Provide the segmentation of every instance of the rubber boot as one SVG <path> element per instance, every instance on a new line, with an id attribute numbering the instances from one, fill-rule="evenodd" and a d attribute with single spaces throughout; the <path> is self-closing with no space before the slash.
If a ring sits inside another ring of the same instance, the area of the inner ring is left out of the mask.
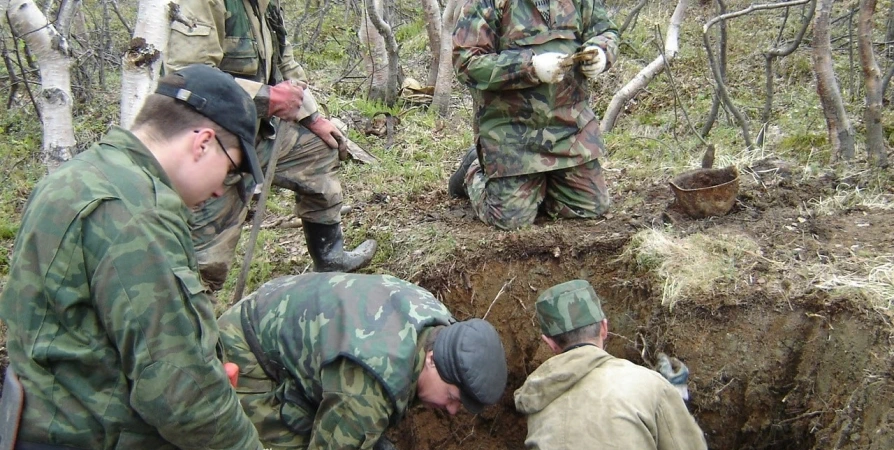
<path id="1" fill-rule="evenodd" d="M 344 242 L 342 229 L 340 224 L 321 224 L 304 221 L 303 226 L 308 251 L 313 261 L 315 272 L 351 272 L 365 266 L 372 260 L 377 248 L 377 242 L 371 239 L 364 242 L 350 252 L 344 251 Z"/>
<path id="2" fill-rule="evenodd" d="M 450 176 L 448 183 L 448 193 L 453 198 L 469 198 L 465 187 L 465 177 L 472 163 L 477 160 L 477 154 L 476 147 L 472 146 L 464 156 L 458 169 Z"/>

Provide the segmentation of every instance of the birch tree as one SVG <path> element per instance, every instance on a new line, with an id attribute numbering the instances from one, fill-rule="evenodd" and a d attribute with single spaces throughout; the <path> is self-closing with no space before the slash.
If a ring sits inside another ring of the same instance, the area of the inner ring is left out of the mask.
<path id="1" fill-rule="evenodd" d="M 364 61 L 371 78 L 368 99 L 381 101 L 387 105 L 392 105 L 396 101 L 399 84 L 398 65 L 398 47 L 391 27 L 386 20 L 387 16 L 383 0 L 367 0 L 358 36 L 360 40 L 367 48 L 367 53 L 364 53 Z"/>
<path id="2" fill-rule="evenodd" d="M 456 24 L 462 5 L 455 0 L 447 0 L 441 21 L 442 25 L 442 29 L 440 39 L 440 52 L 437 75 L 435 83 L 431 109 L 442 116 L 446 116 L 448 112 L 453 83 L 454 75 L 452 60 L 453 43 L 452 36 L 453 30 Z"/>
<path id="3" fill-rule="evenodd" d="M 826 121 L 829 138 L 834 154 L 846 160 L 852 159 L 854 155 L 854 131 L 845 109 L 838 84 L 835 78 L 832 62 L 830 30 L 831 12 L 834 0 L 819 0 L 814 26 L 813 55 L 814 71 L 817 82 L 816 87 Z"/>
<path id="4" fill-rule="evenodd" d="M 7 18 L 14 37 L 23 39 L 37 59 L 41 84 L 37 97 L 37 107 L 43 130 L 43 139 L 40 157 L 50 173 L 72 157 L 72 149 L 76 143 L 73 129 L 72 114 L 72 100 L 70 75 L 71 59 L 69 46 L 65 36 L 61 35 L 32 0 L 0 0 L 0 10 Z"/>
<path id="5" fill-rule="evenodd" d="M 121 126 L 126 128 L 130 126 L 146 97 L 154 90 L 159 78 L 163 51 L 166 47 L 169 36 L 171 18 L 177 15 L 178 6 L 168 0 L 141 0 L 139 4 L 138 16 L 130 44 L 122 59 L 122 77 L 120 115 Z"/>
<path id="6" fill-rule="evenodd" d="M 864 112 L 864 121 L 866 129 L 866 142 L 868 154 L 868 159 L 871 165 L 882 166 L 887 166 L 887 151 L 882 124 L 882 103 L 883 95 L 881 77 L 881 72 L 872 47 L 872 22 L 876 7 L 876 0 L 861 0 L 857 25 L 858 35 L 858 45 L 862 70 L 864 76 L 866 101 Z"/>
<path id="7" fill-rule="evenodd" d="M 664 53 L 659 55 L 628 82 L 614 95 L 605 112 L 601 124 L 602 133 L 606 133 L 612 130 L 619 115 L 624 105 L 650 83 L 652 79 L 663 71 L 667 64 L 675 58 L 679 50 L 679 29 L 685 17 L 686 10 L 688 6 L 688 0 L 679 0 L 670 21 L 665 41 Z"/>

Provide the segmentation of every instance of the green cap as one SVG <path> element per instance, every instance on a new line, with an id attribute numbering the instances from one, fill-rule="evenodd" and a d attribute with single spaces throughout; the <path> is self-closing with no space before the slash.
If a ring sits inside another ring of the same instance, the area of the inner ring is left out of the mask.
<path id="1" fill-rule="evenodd" d="M 536 303 L 536 310 L 543 334 L 551 337 L 602 321 L 605 317 L 601 307 L 601 300 L 587 280 L 573 280 L 549 288 L 540 295 Z"/>

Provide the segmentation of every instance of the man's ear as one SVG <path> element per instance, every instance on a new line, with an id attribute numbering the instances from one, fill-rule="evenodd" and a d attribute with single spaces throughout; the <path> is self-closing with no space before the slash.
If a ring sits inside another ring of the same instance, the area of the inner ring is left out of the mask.
<path id="1" fill-rule="evenodd" d="M 425 366 L 434 367 L 435 367 L 435 365 L 433 355 L 433 351 L 430 350 L 426 352 L 425 359 Z"/>
<path id="2" fill-rule="evenodd" d="M 552 338 L 545 335 L 541 334 L 541 339 L 542 339 L 544 343 L 546 343 L 553 352 L 553 353 L 557 354 L 561 353 L 562 349 L 561 348 Z"/>
<path id="3" fill-rule="evenodd" d="M 600 328 L 600 336 L 599 334 L 600 339 L 603 343 L 604 344 L 607 338 L 609 330 L 609 326 L 608 319 L 606 318 L 602 320 L 602 324 Z"/>
<path id="4" fill-rule="evenodd" d="M 192 139 L 190 142 L 190 147 L 189 152 L 192 158 L 197 162 L 208 150 L 208 146 L 212 144 L 210 142 L 213 138 L 210 129 L 206 128 L 190 134 L 192 134 Z"/>

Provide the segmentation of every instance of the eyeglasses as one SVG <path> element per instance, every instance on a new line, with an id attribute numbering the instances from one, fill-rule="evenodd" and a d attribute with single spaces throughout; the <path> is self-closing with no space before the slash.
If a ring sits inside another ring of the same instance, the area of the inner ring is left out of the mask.
<path id="1" fill-rule="evenodd" d="M 216 132 L 213 137 L 218 144 L 221 150 L 230 162 L 232 167 L 232 170 L 228 172 L 225 178 L 224 183 L 226 185 L 232 185 L 242 180 L 243 175 L 241 171 L 238 166 L 229 154 L 225 146 L 219 138 Z M 201 130 L 194 130 L 194 133 L 199 133 Z"/>
<path id="2" fill-rule="evenodd" d="M 231 164 L 233 169 L 228 175 L 233 175 L 240 174 L 239 168 L 235 162 L 229 154 L 225 146 L 220 140 L 215 133 L 214 137 L 223 152 Z"/>

